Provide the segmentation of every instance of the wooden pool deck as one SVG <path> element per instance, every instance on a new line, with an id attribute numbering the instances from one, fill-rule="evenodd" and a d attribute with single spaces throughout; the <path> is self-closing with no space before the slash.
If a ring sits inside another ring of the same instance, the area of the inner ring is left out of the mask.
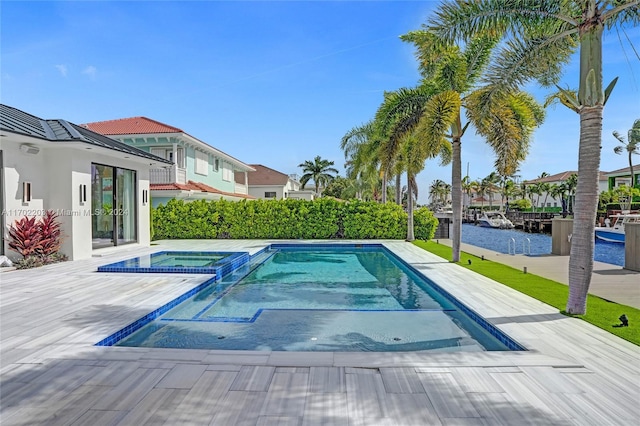
<path id="1" fill-rule="evenodd" d="M 520 352 L 442 353 L 376 353 L 229 351 L 108 347 L 92 346 L 98 341 L 202 282 L 205 277 L 194 275 L 96 273 L 97 266 L 162 249 L 256 252 L 268 241 L 173 241 L 92 259 L 0 274 L 0 424 L 9 425 L 300 425 L 636 425 L 640 416 L 640 348 L 582 321 L 560 315 L 556 309 L 428 253 L 406 242 L 384 241 L 386 246 L 529 350 Z"/>

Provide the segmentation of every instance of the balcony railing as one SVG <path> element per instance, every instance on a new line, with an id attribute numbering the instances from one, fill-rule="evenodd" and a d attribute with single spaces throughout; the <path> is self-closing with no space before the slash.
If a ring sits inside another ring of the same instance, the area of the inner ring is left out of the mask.
<path id="1" fill-rule="evenodd" d="M 242 194 L 248 194 L 248 190 L 247 186 L 243 184 L 235 183 L 235 193 Z"/>
<path id="2" fill-rule="evenodd" d="M 150 183 L 155 184 L 168 184 L 173 183 L 186 184 L 186 169 L 178 167 L 174 165 L 166 168 L 158 168 L 150 169 Z"/>

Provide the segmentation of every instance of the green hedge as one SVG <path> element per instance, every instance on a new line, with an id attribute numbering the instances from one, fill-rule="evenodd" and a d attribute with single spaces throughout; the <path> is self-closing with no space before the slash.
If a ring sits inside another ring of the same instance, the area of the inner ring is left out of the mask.
<path id="1" fill-rule="evenodd" d="M 606 210 L 622 210 L 623 206 L 619 203 L 610 203 L 606 205 Z M 631 210 L 640 210 L 640 203 L 638 203 L 634 201 L 631 205 Z"/>
<path id="2" fill-rule="evenodd" d="M 407 213 L 398 205 L 391 203 L 384 204 L 356 201 L 343 202 L 332 199 L 321 198 L 313 201 L 288 199 L 284 200 L 246 200 L 234 202 L 224 200 L 210 201 L 200 200 L 186 203 L 180 200 L 173 200 L 152 210 L 152 236 L 153 240 L 166 239 L 333 239 L 337 238 L 354 239 L 405 239 L 407 232 Z M 421 208 L 414 211 L 414 232 L 416 239 L 427 240 L 433 238 L 438 222 L 429 209 Z"/>

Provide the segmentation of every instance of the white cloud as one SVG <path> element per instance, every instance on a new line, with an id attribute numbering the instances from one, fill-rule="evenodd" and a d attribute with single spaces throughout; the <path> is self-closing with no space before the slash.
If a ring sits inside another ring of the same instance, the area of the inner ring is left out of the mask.
<path id="1" fill-rule="evenodd" d="M 68 72 L 68 70 L 67 66 L 63 64 L 58 64 L 60 65 L 55 65 L 55 66 L 63 77 L 66 77 Z"/>
<path id="2" fill-rule="evenodd" d="M 82 73 L 87 75 L 92 79 L 94 79 L 96 76 L 97 72 L 97 68 L 91 65 L 89 66 L 87 66 L 82 72 Z"/>

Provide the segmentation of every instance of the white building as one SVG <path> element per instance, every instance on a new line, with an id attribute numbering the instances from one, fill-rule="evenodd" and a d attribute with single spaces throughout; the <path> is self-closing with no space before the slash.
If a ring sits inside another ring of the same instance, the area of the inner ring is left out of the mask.
<path id="1" fill-rule="evenodd" d="M 44 120 L 20 110 L 0 104 L 0 161 L 2 168 L 0 179 L 0 205 L 2 212 L 2 230 L 24 216 L 42 216 L 46 210 L 53 210 L 58 214 L 64 238 L 61 251 L 72 260 L 92 257 L 96 250 L 124 246 L 135 243 L 145 246 L 150 245 L 149 170 L 156 167 L 171 166 L 172 162 L 143 151 L 63 120 Z M 9 249 L 6 239 L 6 232 L 2 232 L 1 252 L 16 260 L 20 255 Z"/>
<path id="2" fill-rule="evenodd" d="M 550 185 L 560 185 L 566 182 L 572 174 L 577 174 L 577 171 L 566 171 L 560 173 L 526 181 L 523 183 L 527 186 L 533 185 L 539 183 L 546 183 Z M 536 208 L 562 207 L 562 200 L 544 192 L 539 195 L 535 194 L 533 203 Z M 598 190 L 599 193 L 608 190 L 608 185 L 607 174 L 601 171 L 599 175 Z M 565 193 L 565 197 L 569 195 Z"/>
<path id="3" fill-rule="evenodd" d="M 311 190 L 300 190 L 301 185 L 299 181 L 290 175 L 283 173 L 260 164 L 252 164 L 251 167 L 256 170 L 243 174 L 236 174 L 235 180 L 237 185 L 246 185 L 248 188 L 248 194 L 259 199 L 300 199 L 313 200 L 315 196 L 315 192 Z"/>

